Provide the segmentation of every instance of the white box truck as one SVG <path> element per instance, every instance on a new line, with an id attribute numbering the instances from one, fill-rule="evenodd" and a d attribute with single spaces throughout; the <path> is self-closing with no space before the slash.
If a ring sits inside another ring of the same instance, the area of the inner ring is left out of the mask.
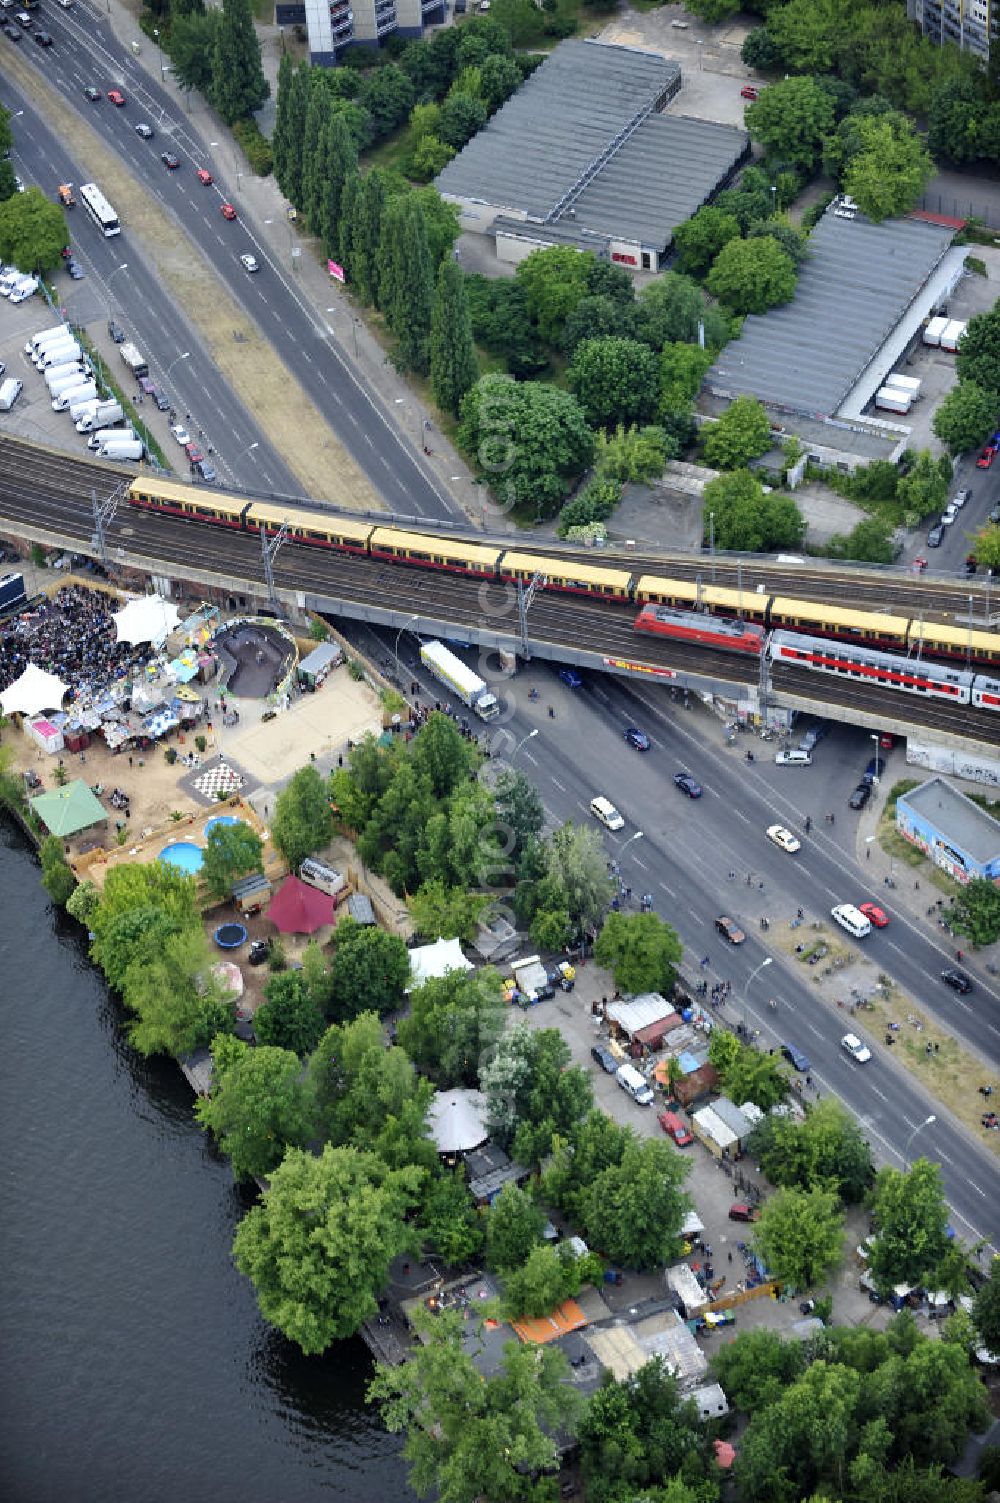
<path id="1" fill-rule="evenodd" d="M 68 375 L 80 372 L 85 373 L 88 369 L 81 356 L 47 368 L 44 373 L 44 378 L 51 393 L 54 384 Z"/>
<path id="2" fill-rule="evenodd" d="M 965 331 L 966 327 L 965 321 L 959 320 L 951 320 L 941 334 L 940 345 L 942 349 L 953 353 L 957 351 L 958 343 Z"/>
<path id="3" fill-rule="evenodd" d="M 93 414 L 100 402 L 100 398 L 88 397 L 78 401 L 72 402 L 69 407 L 69 415 L 74 425 L 82 419 Z"/>
<path id="4" fill-rule="evenodd" d="M 453 691 L 461 701 L 484 720 L 492 719 L 499 714 L 499 704 L 485 682 L 444 646 L 440 641 L 433 640 L 422 644 L 420 652 L 421 660 L 437 679 Z"/>
<path id="5" fill-rule="evenodd" d="M 132 438 L 119 440 L 109 444 L 98 450 L 98 457 L 110 460 L 123 461 L 139 461 L 143 458 L 144 448 L 143 444 L 140 440 Z"/>
<path id="6" fill-rule="evenodd" d="M 897 373 L 893 373 L 886 381 L 886 386 L 909 392 L 914 400 L 916 400 L 922 384 L 920 379 Z"/>
<path id="7" fill-rule="evenodd" d="M 77 431 L 81 433 L 89 433 L 121 421 L 124 415 L 121 405 L 115 400 L 107 400 L 89 404 L 90 410 L 75 421 Z"/>
<path id="8" fill-rule="evenodd" d="M 940 346 L 942 334 L 949 324 L 949 319 L 945 316 L 937 316 L 930 319 L 923 332 L 923 342 L 930 346 L 936 347 Z"/>
<path id="9" fill-rule="evenodd" d="M 640 1072 L 630 1064 L 626 1063 L 620 1066 L 616 1072 L 615 1078 L 620 1087 L 624 1090 L 640 1105 L 647 1106 L 652 1104 L 654 1100 L 653 1092 Z"/>
<path id="10" fill-rule="evenodd" d="M 51 404 L 54 411 L 60 412 L 68 409 L 75 403 L 96 399 L 98 395 L 95 381 L 89 380 L 65 390 L 58 395 Z"/>
<path id="11" fill-rule="evenodd" d="M 148 375 L 148 363 L 134 343 L 126 342 L 119 347 L 119 353 L 124 363 L 136 379 Z"/>
<path id="12" fill-rule="evenodd" d="M 37 347 L 56 335 L 64 331 L 69 332 L 69 326 L 62 323 L 44 330 L 40 331 L 29 339 L 24 346 L 24 352 L 30 356 Z"/>
<path id="13" fill-rule="evenodd" d="M 909 412 L 912 405 L 912 398 L 911 394 L 898 388 L 889 386 L 880 389 L 877 393 L 875 399 L 876 408 L 893 412 L 899 414 L 905 414 Z"/>
<path id="14" fill-rule="evenodd" d="M 122 427 L 109 427 L 98 429 L 91 433 L 87 440 L 88 448 L 97 451 L 110 442 L 129 440 L 134 437 L 134 431 L 129 424 Z"/>

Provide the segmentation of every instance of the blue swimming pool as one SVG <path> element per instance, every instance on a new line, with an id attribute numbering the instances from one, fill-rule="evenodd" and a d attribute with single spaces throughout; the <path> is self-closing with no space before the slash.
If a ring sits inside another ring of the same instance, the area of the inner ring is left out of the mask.
<path id="1" fill-rule="evenodd" d="M 219 826 L 231 826 L 243 823 L 241 820 L 233 816 L 226 815 L 214 817 L 206 822 L 204 828 L 204 832 L 206 839 L 213 828 Z"/>
<path id="2" fill-rule="evenodd" d="M 189 874 L 195 874 L 200 871 L 203 860 L 203 852 L 201 848 L 190 842 L 175 842 L 164 846 L 161 850 L 159 859 L 175 866 Z"/>

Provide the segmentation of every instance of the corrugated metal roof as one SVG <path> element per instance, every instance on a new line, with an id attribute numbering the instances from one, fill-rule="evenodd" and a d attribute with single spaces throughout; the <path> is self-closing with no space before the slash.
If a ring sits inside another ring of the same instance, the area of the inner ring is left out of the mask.
<path id="1" fill-rule="evenodd" d="M 810 254 L 801 269 L 793 302 L 746 319 L 740 339 L 729 344 L 707 375 L 707 386 L 717 394 L 733 396 L 748 394 L 792 411 L 821 416 L 833 415 L 948 249 L 954 234 L 953 230 L 914 219 L 892 220 L 876 226 L 860 216 L 853 220 L 838 219 L 829 209 L 809 239 Z"/>
<path id="2" fill-rule="evenodd" d="M 739 128 L 672 114 L 655 114 L 641 124 L 587 187 L 574 199 L 575 219 L 587 228 L 661 249 L 669 243 L 674 229 L 690 217 L 728 176 L 748 146 L 748 134 Z M 567 223 L 567 212 L 562 213 L 559 223 Z"/>
<path id="3" fill-rule="evenodd" d="M 680 79 L 679 65 L 647 52 L 582 39 L 563 42 L 435 180 L 439 192 L 521 211 L 541 221 L 554 212 L 562 199 L 609 150 L 617 137 L 655 107 L 658 99 Z"/>
<path id="4" fill-rule="evenodd" d="M 607 1005 L 606 1014 L 609 1019 L 615 1022 L 630 1036 L 640 1029 L 649 1027 L 672 1015 L 674 1008 L 659 993 L 645 993 L 628 1002 L 615 1000 Z"/>

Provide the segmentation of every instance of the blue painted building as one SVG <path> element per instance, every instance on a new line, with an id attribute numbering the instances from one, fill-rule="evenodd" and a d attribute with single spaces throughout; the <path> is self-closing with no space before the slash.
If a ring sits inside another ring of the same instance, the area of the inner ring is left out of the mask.
<path id="1" fill-rule="evenodd" d="M 994 818 L 940 777 L 934 777 L 898 798 L 896 806 L 896 826 L 901 835 L 919 848 L 938 866 L 961 883 L 978 877 L 1000 883 L 1000 823 Z"/>

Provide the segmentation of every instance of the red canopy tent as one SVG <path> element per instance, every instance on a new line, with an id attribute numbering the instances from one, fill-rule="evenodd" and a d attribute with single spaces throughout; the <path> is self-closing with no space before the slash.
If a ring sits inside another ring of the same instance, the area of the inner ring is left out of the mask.
<path id="1" fill-rule="evenodd" d="M 289 875 L 269 905 L 266 916 L 281 932 L 311 934 L 324 925 L 332 923 L 335 903 L 332 897 L 303 882 L 293 875 Z"/>

